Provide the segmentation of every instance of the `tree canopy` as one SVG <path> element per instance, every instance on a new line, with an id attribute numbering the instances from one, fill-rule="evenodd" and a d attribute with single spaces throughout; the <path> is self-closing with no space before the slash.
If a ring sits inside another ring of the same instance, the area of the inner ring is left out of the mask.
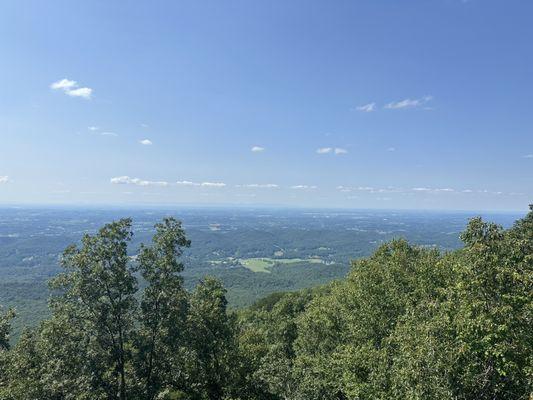
<path id="1" fill-rule="evenodd" d="M 10 347 L 9 334 L 13 311 L 0 311 L 0 400 L 51 399 L 95 399 L 294 400 L 395 399 L 529 399 L 533 394 L 533 301 L 533 210 L 508 230 L 474 217 L 461 236 L 463 249 L 447 253 L 415 246 L 399 238 L 383 245 L 369 258 L 354 260 L 347 278 L 321 287 L 288 293 L 275 293 L 245 310 L 229 311 L 224 287 L 219 280 L 206 276 L 192 292 L 183 287 L 181 254 L 190 244 L 179 221 L 169 218 L 156 225 L 152 243 L 141 246 L 134 257 L 127 250 L 132 235 L 131 220 L 123 219 L 104 226 L 96 235 L 84 235 L 80 245 L 67 247 L 62 258 L 63 273 L 51 280 L 50 317 L 37 328 L 25 330 L 18 341 Z"/>

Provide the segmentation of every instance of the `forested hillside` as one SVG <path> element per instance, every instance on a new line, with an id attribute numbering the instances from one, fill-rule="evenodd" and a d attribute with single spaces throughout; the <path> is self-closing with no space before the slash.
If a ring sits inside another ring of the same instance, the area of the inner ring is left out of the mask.
<path id="1" fill-rule="evenodd" d="M 137 257 L 140 243 L 149 242 L 154 233 L 154 224 L 166 217 L 180 218 L 192 245 L 185 250 L 181 258 L 186 267 L 182 273 L 185 288 L 190 292 L 205 275 L 217 277 L 225 286 L 229 308 L 244 308 L 270 293 L 290 291 L 318 286 L 346 276 L 350 268 L 350 260 L 370 256 L 381 244 L 400 237 L 415 245 L 449 251 L 462 247 L 459 235 L 466 225 L 471 214 L 458 211 L 347 210 L 252 208 L 193 208 L 181 207 L 177 210 L 161 207 L 144 209 L 59 207 L 55 208 L 0 207 L 0 305 L 17 309 L 17 316 L 13 323 L 13 338 L 18 338 L 24 326 L 37 326 L 42 319 L 49 316 L 47 301 L 49 294 L 47 281 L 61 271 L 59 260 L 63 251 L 70 243 L 78 243 L 85 233 L 94 234 L 108 221 L 123 218 L 131 218 L 134 235 L 128 245 L 128 256 Z M 524 213 L 483 213 L 485 218 L 509 228 Z"/>
<path id="2" fill-rule="evenodd" d="M 192 400 L 283 399 L 299 400 L 390 399 L 528 399 L 532 397 L 533 361 L 533 211 L 508 230 L 475 217 L 461 235 L 465 247 L 448 253 L 412 245 L 401 239 L 381 245 L 371 257 L 354 261 L 346 279 L 313 289 L 270 295 L 244 311 L 228 311 L 225 289 L 219 280 L 207 276 L 190 292 L 183 286 L 181 254 L 190 244 L 179 221 L 168 217 L 158 224 L 152 242 L 141 247 L 136 258 L 128 255 L 128 245 L 132 236 L 132 220 L 124 219 L 107 225 L 94 234 L 84 236 L 80 244 L 68 247 L 61 258 L 63 272 L 51 281 L 50 317 L 34 329 L 27 329 L 15 344 L 8 341 L 13 311 L 0 311 L 0 400 L 49 399 L 188 399 Z"/>

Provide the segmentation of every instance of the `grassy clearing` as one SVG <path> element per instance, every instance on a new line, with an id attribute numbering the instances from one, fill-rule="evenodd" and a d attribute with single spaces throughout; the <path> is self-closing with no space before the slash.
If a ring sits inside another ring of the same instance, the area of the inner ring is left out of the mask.
<path id="1" fill-rule="evenodd" d="M 258 272 L 271 273 L 269 268 L 276 264 L 284 264 L 288 265 L 302 263 L 309 263 L 316 264 L 323 263 L 323 260 L 314 258 L 312 259 L 302 259 L 298 258 L 286 259 L 259 258 L 258 258 L 250 258 L 246 259 L 239 259 L 240 263 L 246 268 L 254 272 Z"/>

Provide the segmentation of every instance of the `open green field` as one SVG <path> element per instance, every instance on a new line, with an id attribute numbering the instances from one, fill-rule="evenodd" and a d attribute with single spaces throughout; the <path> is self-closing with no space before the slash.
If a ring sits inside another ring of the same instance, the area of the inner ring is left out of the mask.
<path id="1" fill-rule="evenodd" d="M 289 265 L 294 264 L 308 263 L 317 264 L 322 264 L 325 262 L 323 260 L 316 258 L 303 259 L 299 258 L 283 259 L 261 258 L 248 258 L 246 259 L 240 259 L 239 262 L 246 268 L 254 272 L 260 272 L 269 273 L 271 272 L 269 268 L 277 264 L 285 264 Z"/>

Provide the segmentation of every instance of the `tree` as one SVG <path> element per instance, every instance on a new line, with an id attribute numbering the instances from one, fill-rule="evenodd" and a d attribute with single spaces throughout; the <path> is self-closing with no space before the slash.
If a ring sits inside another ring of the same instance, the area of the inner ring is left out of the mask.
<path id="1" fill-rule="evenodd" d="M 237 349 L 235 338 L 235 321 L 227 312 L 226 291 L 220 281 L 211 277 L 206 277 L 199 283 L 191 297 L 189 319 L 189 338 L 191 347 L 195 353 L 196 362 L 194 374 L 196 377 L 195 381 L 191 382 L 194 386 L 198 386 L 208 400 L 219 400 L 230 394 L 235 377 L 233 367 L 236 361 Z"/>
<path id="2" fill-rule="evenodd" d="M 465 246 L 461 263 L 456 265 L 457 281 L 451 289 L 450 301 L 456 311 L 454 323 L 460 352 L 455 373 L 458 378 L 457 392 L 469 399 L 510 399 L 527 398 L 532 391 L 532 377 L 531 373 L 533 334 L 532 324 L 533 262 L 533 211 L 517 223 L 510 230 L 504 231 L 500 226 L 484 222 L 479 218 L 472 219 L 462 236 Z"/>
<path id="3" fill-rule="evenodd" d="M 143 293 L 141 303 L 140 328 L 136 342 L 138 350 L 137 365 L 137 375 L 143 384 L 142 391 L 146 399 L 153 399 L 161 389 L 170 385 L 181 385 L 175 379 L 175 370 L 183 367 L 179 363 L 179 354 L 186 338 L 186 325 L 188 304 L 187 299 L 187 294 L 183 286 L 183 278 L 179 275 L 183 270 L 183 264 L 177 260 L 183 254 L 183 249 L 190 246 L 190 242 L 186 237 L 180 222 L 172 218 L 167 218 L 161 223 L 157 224 L 152 246 L 142 246 L 138 257 L 140 273 L 147 283 Z"/>
<path id="4" fill-rule="evenodd" d="M 4 350 L 8 350 L 10 346 L 9 340 L 9 336 L 11 331 L 11 321 L 15 316 L 15 312 L 11 309 L 4 313 L 2 313 L 2 309 L 0 306 L 0 351 Z"/>
<path id="5" fill-rule="evenodd" d="M 331 293 L 314 299 L 298 322 L 299 335 L 296 344 L 295 372 L 300 383 L 299 398 L 342 399 L 348 398 L 369 399 L 384 397 L 389 378 L 387 362 L 387 339 L 393 332 L 400 318 L 412 307 L 421 301 L 427 301 L 442 283 L 441 269 L 437 267 L 440 254 L 436 251 L 413 247 L 403 240 L 396 240 L 381 246 L 370 258 L 353 262 L 352 269 L 345 281 L 333 286 Z"/>
<path id="6" fill-rule="evenodd" d="M 87 343 L 87 352 L 83 370 L 89 375 L 95 390 L 105 392 L 110 399 L 116 398 L 125 400 L 128 396 L 127 368 L 131 360 L 128 344 L 131 339 L 136 309 L 136 301 L 134 295 L 137 289 L 137 284 L 127 251 L 127 245 L 132 236 L 130 219 L 123 219 L 104 226 L 96 235 L 85 235 L 79 248 L 73 244 L 64 251 L 61 263 L 66 272 L 53 279 L 51 285 L 58 293 L 51 302 L 54 317 L 68 322 L 73 321 L 81 331 L 81 343 Z"/>
<path id="7" fill-rule="evenodd" d="M 294 344 L 298 336 L 298 317 L 304 313 L 306 307 L 316 293 L 311 290 L 303 290 L 295 293 L 275 293 L 259 301 L 246 312 L 241 314 L 240 329 L 240 343 L 241 351 L 247 358 L 248 375 L 254 380 L 253 387 L 261 389 L 260 395 L 267 391 L 277 398 L 292 398 L 295 394 L 298 382 L 294 375 L 294 362 L 296 357 Z"/>
<path id="8" fill-rule="evenodd" d="M 11 321 L 15 315 L 14 311 L 10 309 L 6 312 L 2 312 L 2 308 L 0 306 L 0 398 L 2 398 L 2 394 L 3 388 L 8 383 L 6 378 L 8 363 L 8 351 L 10 348 L 10 343 Z"/>

